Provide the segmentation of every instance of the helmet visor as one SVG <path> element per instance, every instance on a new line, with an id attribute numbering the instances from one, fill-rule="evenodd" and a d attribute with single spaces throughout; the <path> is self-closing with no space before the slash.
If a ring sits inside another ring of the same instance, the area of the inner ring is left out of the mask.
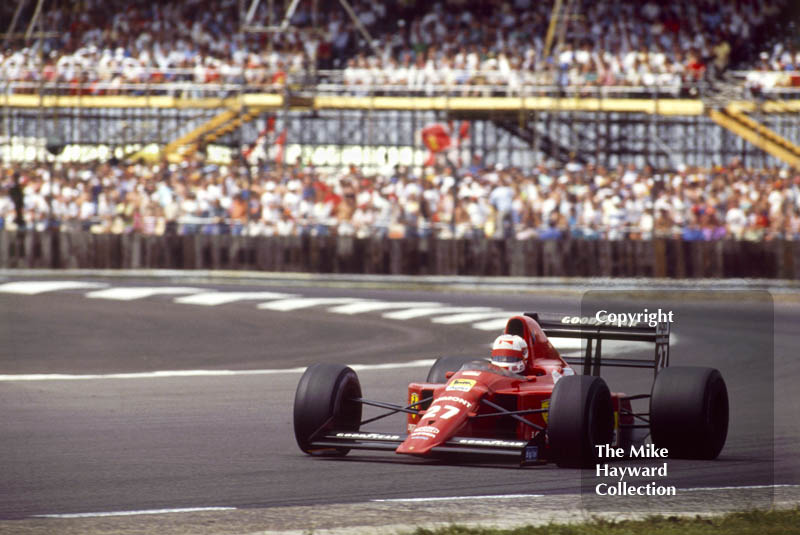
<path id="1" fill-rule="evenodd" d="M 493 355 L 492 360 L 493 362 L 514 364 L 523 360 L 522 356 L 498 355 Z"/>

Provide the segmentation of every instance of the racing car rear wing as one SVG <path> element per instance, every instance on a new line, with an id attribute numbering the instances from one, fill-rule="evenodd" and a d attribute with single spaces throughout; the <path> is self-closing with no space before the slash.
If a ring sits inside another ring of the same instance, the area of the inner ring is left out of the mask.
<path id="1" fill-rule="evenodd" d="M 587 340 L 584 356 L 580 358 L 572 357 L 562 357 L 569 365 L 581 365 L 583 373 L 598 376 L 602 365 L 620 367 L 643 368 L 653 368 L 656 375 L 661 368 L 669 366 L 669 350 L 670 322 L 658 322 L 654 328 L 645 323 L 640 322 L 629 325 L 617 325 L 601 322 L 594 318 L 575 316 L 564 316 L 559 320 L 541 320 L 537 313 L 526 312 L 525 315 L 534 319 L 541 327 L 548 338 L 575 338 Z M 602 340 L 636 341 L 655 343 L 654 359 L 602 358 Z"/>

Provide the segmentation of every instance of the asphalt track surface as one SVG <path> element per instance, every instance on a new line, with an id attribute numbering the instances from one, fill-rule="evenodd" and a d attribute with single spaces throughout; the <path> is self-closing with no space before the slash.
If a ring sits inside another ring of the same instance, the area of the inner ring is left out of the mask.
<path id="1" fill-rule="evenodd" d="M 561 495 L 575 493 L 595 475 L 548 465 L 522 469 L 510 464 L 406 458 L 389 453 L 355 452 L 342 459 L 308 458 L 297 449 L 292 432 L 292 402 L 300 372 L 292 369 L 323 361 L 367 365 L 407 362 L 453 354 L 484 356 L 496 332 L 480 331 L 467 324 L 438 324 L 425 317 L 401 321 L 384 318 L 380 312 L 351 315 L 334 314 L 320 306 L 289 311 L 259 310 L 257 299 L 207 307 L 176 303 L 174 294 L 123 301 L 86 298 L 86 288 L 30 295 L 0 294 L 0 376 L 0 487 L 0 520 L 24 519 L 40 515 L 219 507 L 257 509 L 312 505 L 323 515 L 326 506 L 385 500 L 520 494 Z M 800 409 L 799 308 L 793 304 L 772 304 L 765 293 L 729 294 L 678 296 L 644 304 L 626 293 L 626 307 L 635 312 L 648 305 L 676 310 L 678 342 L 672 347 L 672 363 L 719 367 L 727 381 L 731 403 L 731 425 L 726 448 L 715 462 L 670 461 L 669 484 L 681 489 L 800 484 Z M 434 301 L 463 307 L 484 306 L 552 313 L 580 314 L 581 296 L 548 297 L 540 294 L 438 293 L 404 290 L 185 284 L 197 288 L 244 292 L 281 291 L 309 297 L 347 297 L 397 301 Z M 423 380 L 428 367 L 361 370 L 359 376 L 365 396 L 402 404 L 408 381 Z M 252 375 L 207 375 L 26 381 L 10 380 L 7 375 L 56 374 L 105 375 L 165 370 L 290 370 Z M 649 374 L 643 371 L 615 371 L 605 374 L 613 391 L 649 392 Z M 151 281 L 90 279 L 113 286 L 178 286 Z M 402 433 L 405 421 L 401 417 L 379 421 L 372 429 Z M 290 524 L 277 520 L 263 527 L 277 529 Z M 698 511 L 714 508 L 707 503 L 697 503 Z"/>

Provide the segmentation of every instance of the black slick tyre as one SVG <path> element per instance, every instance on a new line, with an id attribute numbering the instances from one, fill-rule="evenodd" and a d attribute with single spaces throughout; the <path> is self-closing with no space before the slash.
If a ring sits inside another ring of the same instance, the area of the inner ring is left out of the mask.
<path id="1" fill-rule="evenodd" d="M 650 402 L 650 428 L 652 441 L 657 448 L 668 448 L 670 458 L 701 459 L 714 459 L 719 455 L 726 441 L 729 419 L 729 408 L 726 384 L 719 371 L 713 368 L 695 367 L 669 367 L 660 371 L 653 385 Z"/>
<path id="2" fill-rule="evenodd" d="M 459 370 L 464 364 L 481 360 L 474 357 L 452 356 L 445 356 L 437 359 L 430 369 L 426 381 L 428 383 L 437 383 L 442 384 L 447 382 L 446 374 L 449 372 L 454 372 Z"/>
<path id="3" fill-rule="evenodd" d="M 342 365 L 326 363 L 318 363 L 308 367 L 298 383 L 294 403 L 294 429 L 296 441 L 301 450 L 309 454 L 332 455 L 346 455 L 350 448 L 328 448 L 316 449 L 311 446 L 311 442 L 317 437 L 332 429 L 352 431 L 358 431 L 362 413 L 362 404 L 351 399 L 361 398 L 361 387 L 356 373 L 350 368 Z"/>
<path id="4" fill-rule="evenodd" d="M 613 408 L 610 391 L 604 380 L 600 377 L 578 375 L 562 377 L 556 384 L 551 395 L 548 416 L 547 437 L 552 459 L 561 467 L 580 468 L 589 467 L 596 463 L 598 458 L 596 445 L 611 444 L 613 433 Z"/>

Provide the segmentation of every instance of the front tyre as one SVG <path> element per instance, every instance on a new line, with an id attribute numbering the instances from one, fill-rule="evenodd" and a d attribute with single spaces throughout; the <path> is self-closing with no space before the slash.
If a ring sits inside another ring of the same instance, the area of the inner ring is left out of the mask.
<path id="1" fill-rule="evenodd" d="M 558 381 L 551 395 L 548 418 L 547 436 L 551 455 L 559 467 L 585 468 L 594 465 L 599 457 L 596 446 L 612 443 L 614 421 L 611 394 L 603 378 L 583 375 L 561 377 Z"/>
<path id="2" fill-rule="evenodd" d="M 308 454 L 345 455 L 349 452 L 349 448 L 325 448 L 317 449 L 310 446 L 314 439 L 333 429 L 351 431 L 358 431 L 362 413 L 362 404 L 352 399 L 361 397 L 361 389 L 357 374 L 350 368 L 339 364 L 319 363 L 308 367 L 298 383 L 294 403 L 294 429 L 296 441 L 301 450 Z"/>
<path id="3" fill-rule="evenodd" d="M 713 368 L 695 367 L 668 367 L 659 372 L 653 385 L 650 402 L 650 426 L 652 441 L 657 448 L 666 447 L 671 458 L 700 459 L 714 459 L 719 455 L 726 441 L 729 418 L 729 408 L 726 384 L 719 371 Z"/>

